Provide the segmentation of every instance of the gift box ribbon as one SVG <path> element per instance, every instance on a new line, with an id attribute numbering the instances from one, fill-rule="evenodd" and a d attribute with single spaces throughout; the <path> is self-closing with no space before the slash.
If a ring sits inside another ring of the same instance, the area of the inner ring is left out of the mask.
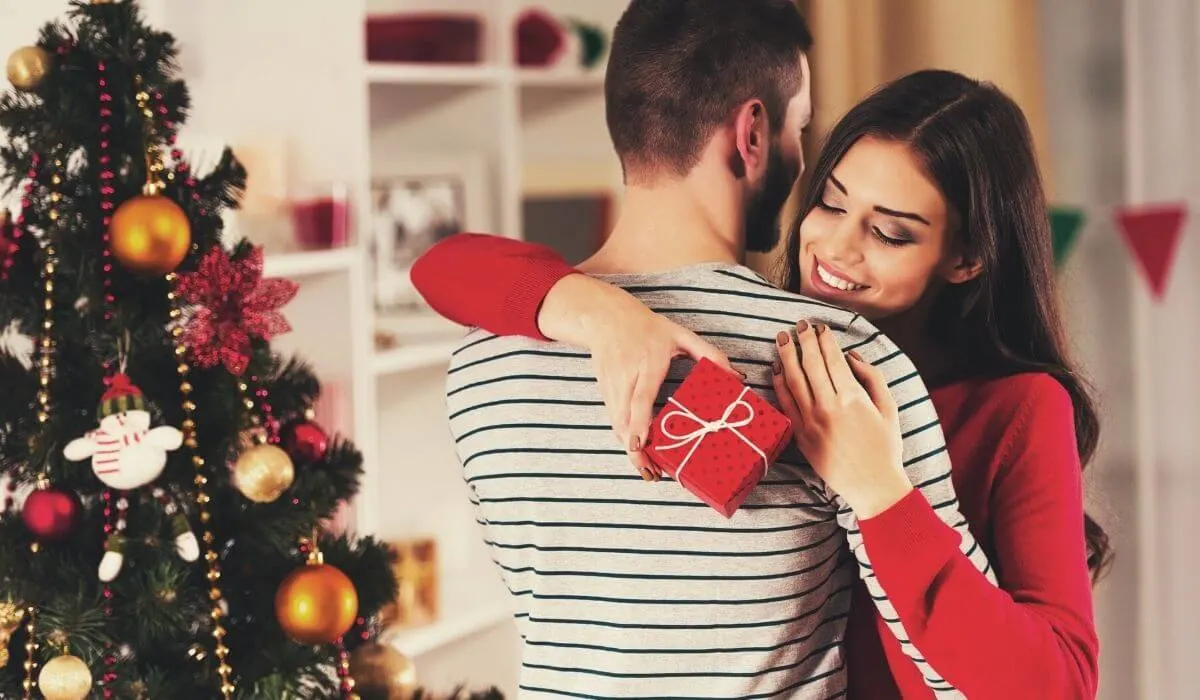
<path id="1" fill-rule="evenodd" d="M 721 417 L 712 421 L 707 421 L 698 416 L 683 404 L 672 397 L 667 400 L 679 408 L 668 412 L 660 420 L 661 433 L 666 437 L 677 441 L 670 444 L 655 446 L 656 451 L 672 450 L 691 443 L 690 449 L 680 462 L 674 476 L 677 482 L 692 456 L 696 453 L 704 438 L 711 434 L 727 429 L 749 446 L 762 458 L 764 475 L 769 466 L 769 460 L 766 454 L 751 440 L 737 429 L 751 424 L 755 417 L 754 409 L 743 397 L 750 391 L 750 387 L 743 387 L 741 393 L 727 405 Z M 697 425 L 696 429 L 684 434 L 676 434 L 669 429 L 667 424 L 674 415 L 688 419 Z M 745 417 L 735 421 L 731 419 L 740 407 L 745 409 Z"/>

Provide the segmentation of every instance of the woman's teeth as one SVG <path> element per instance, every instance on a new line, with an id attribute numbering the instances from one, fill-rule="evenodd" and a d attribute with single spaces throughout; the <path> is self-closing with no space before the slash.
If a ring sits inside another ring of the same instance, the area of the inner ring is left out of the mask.
<path id="1" fill-rule="evenodd" d="M 865 288 L 865 285 L 861 285 L 849 282 L 840 278 L 825 270 L 822 266 L 817 265 L 817 273 L 821 280 L 828 285 L 843 291 L 856 291 Z"/>

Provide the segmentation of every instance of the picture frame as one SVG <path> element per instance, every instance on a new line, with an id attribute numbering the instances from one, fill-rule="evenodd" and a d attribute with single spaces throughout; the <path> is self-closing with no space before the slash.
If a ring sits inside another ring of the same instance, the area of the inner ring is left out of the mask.
<path id="1" fill-rule="evenodd" d="M 411 268 L 416 259 L 438 241 L 462 231 L 488 232 L 494 230 L 490 212 L 486 160 L 480 153 L 406 155 L 403 159 L 372 175 L 370 186 L 369 230 L 370 234 L 370 272 L 373 303 L 377 316 L 387 317 L 428 311 L 427 306 L 411 282 Z"/>

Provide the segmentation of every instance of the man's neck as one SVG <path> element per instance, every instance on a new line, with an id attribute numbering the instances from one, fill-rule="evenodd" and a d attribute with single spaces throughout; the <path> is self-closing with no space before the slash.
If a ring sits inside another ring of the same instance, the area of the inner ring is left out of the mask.
<path id="1" fill-rule="evenodd" d="M 626 189 L 620 217 L 604 244 L 593 256 L 576 267 L 589 274 L 659 272 L 698 264 L 718 262 L 741 263 L 744 257 L 744 222 L 740 206 L 731 195 L 703 196 L 729 189 L 710 182 L 708 187 L 696 176 L 650 187 L 630 186 Z"/>

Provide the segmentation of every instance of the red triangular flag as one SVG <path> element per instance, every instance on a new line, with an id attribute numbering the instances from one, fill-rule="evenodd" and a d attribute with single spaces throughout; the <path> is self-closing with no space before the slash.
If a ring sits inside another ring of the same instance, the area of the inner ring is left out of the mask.
<path id="1" fill-rule="evenodd" d="M 1161 299 L 1164 295 L 1171 266 L 1176 253 L 1186 214 L 1186 204 L 1172 203 L 1136 208 L 1126 208 L 1116 213 L 1116 219 L 1127 245 L 1137 262 L 1148 283 L 1155 298 Z"/>

